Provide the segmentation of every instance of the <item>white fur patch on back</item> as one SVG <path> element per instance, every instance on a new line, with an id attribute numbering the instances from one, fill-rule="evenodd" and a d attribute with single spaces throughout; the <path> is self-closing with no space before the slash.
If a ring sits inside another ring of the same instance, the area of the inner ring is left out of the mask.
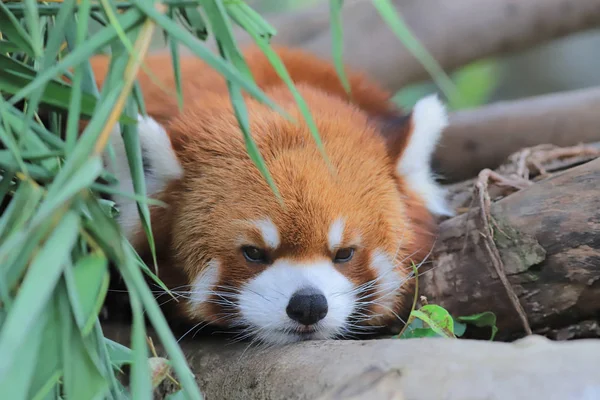
<path id="1" fill-rule="evenodd" d="M 145 174 L 147 196 L 151 197 L 164 189 L 169 181 L 180 178 L 183 172 L 179 162 L 172 148 L 167 134 L 161 125 L 151 118 L 138 115 L 138 134 L 143 157 L 150 169 Z M 119 181 L 118 191 L 133 194 L 134 190 L 127 156 L 119 124 L 115 124 L 111 134 L 111 141 L 115 154 L 115 164 L 112 163 L 106 152 L 103 156 L 106 167 Z M 140 224 L 140 220 L 135 200 L 123 196 L 115 195 L 114 200 L 118 207 L 120 212 L 117 220 L 127 238 L 131 239 Z"/>
<path id="2" fill-rule="evenodd" d="M 254 221 L 254 223 L 260 231 L 264 242 L 268 246 L 272 249 L 277 249 L 280 244 L 280 239 L 279 232 L 277 228 L 270 218 L 265 218 L 265 219 Z"/>
<path id="3" fill-rule="evenodd" d="M 407 145 L 397 164 L 397 173 L 405 178 L 410 188 L 423 198 L 428 209 L 434 214 L 450 216 L 455 214 L 447 205 L 445 191 L 435 182 L 430 165 L 433 152 L 444 128 L 448 125 L 448 121 L 445 108 L 436 95 L 432 95 L 419 100 L 412 111 L 412 131 Z"/>
<path id="4" fill-rule="evenodd" d="M 332 251 L 338 247 L 342 242 L 344 231 L 345 226 L 345 222 L 343 218 L 337 218 L 331 225 L 329 229 L 328 236 L 328 245 L 330 250 Z"/>
<path id="5" fill-rule="evenodd" d="M 257 337 L 266 342 L 273 344 L 282 344 L 294 342 L 300 338 L 293 332 L 301 325 L 287 316 L 286 309 L 293 294 L 298 290 L 309 287 L 318 290 L 326 297 L 328 305 L 327 315 L 315 325 L 317 331 L 311 335 L 310 339 L 323 339 L 330 338 L 344 331 L 347 319 L 353 311 L 356 300 L 353 290 L 353 284 L 328 261 L 319 261 L 306 263 L 281 259 L 259 274 L 242 287 L 238 300 L 242 321 L 251 327 Z"/>

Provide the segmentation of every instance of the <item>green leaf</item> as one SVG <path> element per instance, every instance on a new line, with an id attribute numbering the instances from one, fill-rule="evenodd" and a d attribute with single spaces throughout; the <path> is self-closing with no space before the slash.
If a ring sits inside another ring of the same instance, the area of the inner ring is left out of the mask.
<path id="1" fill-rule="evenodd" d="M 90 58 L 96 50 L 103 47 L 112 41 L 117 38 L 117 32 L 114 26 L 107 26 L 91 37 L 88 40 L 85 46 L 81 46 L 62 59 L 50 68 L 46 69 L 33 80 L 23 87 L 9 100 L 12 105 L 27 97 L 33 92 L 50 81 L 54 79 L 54 77 L 63 73 L 68 69 L 73 67 Z M 132 9 L 120 15 L 118 19 L 122 28 L 126 31 L 133 29 L 141 24 L 144 19 L 138 10 Z"/>
<path id="2" fill-rule="evenodd" d="M 0 91 L 13 95 L 18 93 L 33 82 L 37 83 L 36 75 L 36 71 L 25 64 L 19 62 L 3 54 L 0 54 Z M 43 88 L 40 101 L 44 106 L 55 107 L 59 109 L 68 111 L 70 104 L 71 88 L 68 84 L 56 79 L 52 79 L 47 82 L 47 85 L 44 89 L 41 85 L 35 85 L 36 89 Z M 83 94 L 81 100 L 81 108 L 83 113 L 88 116 L 92 116 L 96 103 L 96 98 L 88 94 Z"/>
<path id="3" fill-rule="evenodd" d="M 434 337 L 438 337 L 442 336 L 432 329 L 428 328 L 409 328 L 402 334 L 401 339 L 419 338 Z"/>
<path id="4" fill-rule="evenodd" d="M 103 254 L 91 254 L 80 258 L 72 271 L 73 282 L 67 281 L 67 285 L 75 319 L 83 336 L 87 336 L 93 328 L 107 293 L 109 282 L 108 262 Z"/>
<path id="5" fill-rule="evenodd" d="M 3 40 L 0 39 L 0 53 L 10 53 L 15 52 L 20 50 L 20 47 L 16 44 L 9 41 Z"/>
<path id="6" fill-rule="evenodd" d="M 421 320 L 425 323 L 436 333 L 445 337 L 455 338 L 454 331 L 453 319 L 450 315 L 447 310 L 439 306 L 431 304 L 429 304 L 413 311 L 412 316 Z"/>
<path id="7" fill-rule="evenodd" d="M 165 397 L 165 400 L 181 400 L 186 399 L 186 397 L 184 391 L 180 390 L 170 394 Z"/>
<path id="8" fill-rule="evenodd" d="M 285 66 L 277 54 L 265 40 L 252 33 L 250 33 L 256 43 L 267 58 L 279 76 L 288 87 L 294 98 L 308 126 L 312 136 L 316 143 L 317 147 L 329 168 L 332 169 L 332 166 L 326 152 L 315 122 L 306 103 L 301 95 L 298 91 Z M 242 19 L 240 22 L 245 28 L 249 28 L 244 23 Z"/>
<path id="9" fill-rule="evenodd" d="M 85 76 L 86 72 L 85 67 L 90 65 L 85 62 L 75 67 L 67 122 L 67 128 L 66 137 L 67 149 L 72 149 L 75 145 L 79 128 L 79 122 L 80 118 L 82 97 L 84 96 L 83 90 L 84 80 L 92 80 L 95 89 L 95 82 L 93 82 L 93 77 Z M 92 2 L 83 2 L 80 7 L 77 22 L 74 17 L 66 26 L 66 30 L 65 34 L 68 43 L 73 41 L 73 36 L 75 36 L 74 45 L 78 47 L 83 45 L 86 39 L 88 27 L 89 11 Z M 98 97 L 95 92 L 93 96 L 87 94 L 95 99 Z M 76 34 L 73 32 L 76 28 Z"/>
<path id="10" fill-rule="evenodd" d="M 62 333 L 60 323 L 62 318 L 58 312 L 56 299 L 48 302 L 48 307 L 45 314 L 48 314 L 46 325 L 38 324 L 43 327 L 43 336 L 42 341 L 43 345 L 40 350 L 36 363 L 36 369 L 33 380 L 29 388 L 29 398 L 37 400 L 45 399 L 57 384 L 62 376 L 62 362 L 61 349 L 62 343 L 60 338 Z"/>
<path id="11" fill-rule="evenodd" d="M 494 338 L 498 331 L 496 324 L 496 317 L 494 313 L 489 311 L 485 312 L 468 316 L 463 316 L 457 317 L 457 320 L 480 327 L 490 327 L 492 330 L 492 334 L 490 339 L 492 342 Z"/>
<path id="12" fill-rule="evenodd" d="M 148 359 L 148 349 L 146 343 L 146 334 L 144 322 L 144 315 L 141 302 L 135 290 L 132 291 L 128 283 L 128 287 L 130 294 L 130 299 L 133 315 L 133 323 L 131 336 L 132 350 L 134 361 L 132 364 L 131 380 L 132 396 L 137 399 L 150 399 L 152 396 L 152 381 L 150 372 L 150 366 L 147 361 Z M 129 283 L 126 276 L 126 282 Z"/>
<path id="13" fill-rule="evenodd" d="M 188 47 L 191 52 L 205 61 L 210 66 L 226 78 L 226 79 L 236 83 L 259 101 L 267 105 L 273 109 L 285 115 L 287 115 L 280 107 L 267 97 L 261 89 L 253 83 L 244 78 L 239 72 L 228 63 L 218 57 L 205 47 L 202 43 L 198 41 L 188 32 L 182 29 L 173 21 L 162 14 L 151 5 L 138 0 L 135 3 L 146 15 L 154 20 L 170 35 L 175 39 Z"/>
<path id="14" fill-rule="evenodd" d="M 29 26 L 34 40 L 34 47 L 36 51 L 36 58 L 41 59 L 40 64 L 40 72 L 46 69 L 54 64 L 61 45 L 64 40 L 64 26 L 67 19 L 72 12 L 76 4 L 76 0 L 64 0 L 63 5 L 60 10 L 55 19 L 53 29 L 51 29 L 45 48 L 42 55 L 42 39 L 40 35 L 37 19 L 36 0 L 25 0 L 26 8 L 26 15 L 28 19 Z M 38 89 L 31 94 L 28 99 L 26 112 L 25 127 L 27 128 L 34 114 L 37 110 L 41 100 L 45 93 L 45 85 L 41 85 Z M 19 143 L 23 143 L 26 139 L 29 133 L 29 129 L 26 129 L 21 135 L 19 139 Z"/>
<path id="15" fill-rule="evenodd" d="M 18 356 L 6 375 L 4 375 L 4 379 L 0 379 L 0 390 L 3 398 L 10 399 L 26 399 L 29 388 L 34 375 L 38 358 L 39 351 L 42 343 L 43 329 L 47 319 L 47 313 L 41 313 L 38 319 L 29 331 L 25 333 L 25 337 Z"/>
<path id="16" fill-rule="evenodd" d="M 181 75 L 180 59 L 179 50 L 177 43 L 171 36 L 168 36 L 168 43 L 171 54 L 172 63 L 173 69 L 179 109 L 182 110 L 183 108 L 183 93 Z M 172 7 L 169 10 L 171 18 L 175 17 L 174 16 Z M 194 12 L 198 12 L 195 9 Z"/>
<path id="17" fill-rule="evenodd" d="M 46 304 L 49 300 L 77 238 L 79 226 L 79 217 L 74 213 L 69 211 L 63 217 L 42 248 L 33 259 L 17 296 L 8 314 L 0 335 L 0 381 L 6 376 L 11 368 L 22 348 L 24 339 L 28 333 L 37 322 Z"/>
<path id="18" fill-rule="evenodd" d="M 77 327 L 73 322 L 69 306 L 69 300 L 64 285 L 61 285 L 63 290 L 58 292 L 59 297 L 58 301 L 60 312 L 60 323 L 62 330 L 62 347 L 64 370 L 64 382 L 63 386 L 66 399 L 98 399 L 108 391 L 108 385 L 101 372 L 93 361 L 93 357 L 89 354 L 88 349 Z"/>
<path id="19" fill-rule="evenodd" d="M 9 11 L 4 2 L 0 2 L 0 25 L 2 28 L 2 33 L 7 36 L 11 42 L 18 46 L 19 50 L 30 56 L 34 56 L 35 52 L 33 47 L 31 38 L 10 10 Z"/>
<path id="20" fill-rule="evenodd" d="M 496 62 L 492 60 L 480 60 L 461 68 L 453 74 L 457 89 L 460 94 L 460 98 L 449 103 L 449 109 L 456 110 L 470 108 L 479 106 L 485 104 L 497 86 L 498 80 L 498 67 Z"/>
<path id="21" fill-rule="evenodd" d="M 150 289 L 143 278 L 140 269 L 129 263 L 125 263 L 122 272 L 124 276 L 131 286 L 131 290 L 135 290 L 139 295 L 148 316 L 164 347 L 168 354 L 174 369 L 184 390 L 190 399 L 202 400 L 202 396 L 193 375 L 189 369 L 186 359 L 182 351 L 174 337 Z M 124 249 L 131 255 L 129 247 Z"/>
<path id="22" fill-rule="evenodd" d="M 343 30 L 341 16 L 341 10 L 344 0 L 330 0 L 330 21 L 332 37 L 332 46 L 333 44 L 332 55 L 333 61 L 339 78 L 344 88 L 349 95 L 351 94 L 351 87 L 344 68 L 343 55 Z"/>
<path id="23" fill-rule="evenodd" d="M 457 337 L 461 337 L 465 333 L 466 329 L 466 324 L 464 324 L 455 320 L 454 321 L 454 332 Z"/>
<path id="24" fill-rule="evenodd" d="M 43 41 L 40 29 L 39 18 L 36 1 L 34 0 L 23 0 L 25 7 L 25 15 L 27 23 L 31 36 L 34 53 L 34 57 L 38 59 L 42 57 L 43 49 Z"/>
<path id="25" fill-rule="evenodd" d="M 108 352 L 109 358 L 112 364 L 119 368 L 126 364 L 130 364 L 134 361 L 133 354 L 132 350 L 122 345 L 107 338 L 105 338 L 106 347 Z"/>
<path id="26" fill-rule="evenodd" d="M 246 31 L 255 33 L 267 41 L 277 34 L 276 29 L 271 25 L 259 14 L 247 4 L 242 2 L 227 2 L 228 11 L 231 13 L 233 20 L 238 19 L 243 16 L 249 23 L 251 27 Z"/>
<path id="27" fill-rule="evenodd" d="M 67 165 L 62 169 L 48 189 L 47 197 L 40 207 L 36 219 L 42 219 L 48 214 L 53 212 L 54 210 L 63 205 L 79 192 L 89 187 L 94 180 L 99 176 L 102 169 L 102 162 L 99 156 L 92 156 L 77 170 L 70 176 L 68 176 L 69 170 Z M 59 179 L 64 176 L 64 183 Z"/>
<path id="28" fill-rule="evenodd" d="M 198 12 L 196 7 L 180 7 L 179 9 L 180 13 L 191 29 L 191 33 L 192 33 L 201 40 L 205 40 L 208 36 L 208 32 L 206 24 L 200 13 Z"/>
<path id="29" fill-rule="evenodd" d="M 147 190 L 140 142 L 138 134 L 137 125 L 122 125 L 122 136 L 127 158 L 134 190 L 136 195 L 146 197 Z M 157 268 L 156 252 L 152 228 L 149 208 L 147 202 L 137 202 L 138 214 L 147 238 L 156 270 Z M 126 105 L 126 110 L 131 114 L 138 113 L 134 103 L 131 98 Z"/>
<path id="30" fill-rule="evenodd" d="M 11 234 L 16 231 L 21 230 L 37 209 L 38 205 L 42 198 L 43 194 L 42 188 L 32 181 L 21 182 L 12 200 L 4 211 L 0 217 L 0 243 Z"/>
<path id="31" fill-rule="evenodd" d="M 373 4 L 384 20 L 395 34 L 403 43 L 411 53 L 423 66 L 446 96 L 447 98 L 453 100 L 458 99 L 460 95 L 451 79 L 432 56 L 421 44 L 395 9 L 390 0 L 373 0 Z"/>

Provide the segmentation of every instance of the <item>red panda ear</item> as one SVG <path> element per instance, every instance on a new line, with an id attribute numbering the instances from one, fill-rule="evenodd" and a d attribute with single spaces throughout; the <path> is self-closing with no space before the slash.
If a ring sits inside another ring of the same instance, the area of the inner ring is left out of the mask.
<path id="1" fill-rule="evenodd" d="M 163 190 L 170 181 L 181 178 L 183 172 L 180 163 L 172 147 L 171 142 L 164 128 L 152 118 L 138 115 L 138 123 L 137 127 L 143 162 L 147 197 L 152 197 Z M 113 147 L 115 156 L 114 160 L 108 156 L 108 151 L 103 154 L 104 163 L 108 171 L 115 175 L 119 182 L 119 192 L 134 193 L 129 164 L 119 124 L 116 124 L 111 133 L 111 143 Z M 128 197 L 115 195 L 113 199 L 117 205 L 119 212 L 117 220 L 128 240 L 132 240 L 135 233 L 140 225 L 140 221 L 136 201 Z"/>
<path id="2" fill-rule="evenodd" d="M 431 95 L 418 101 L 411 112 L 407 115 L 388 118 L 379 124 L 381 132 L 386 141 L 389 154 L 395 162 L 395 173 L 403 179 L 411 190 L 421 197 L 429 210 L 432 214 L 450 216 L 454 214 L 447 205 L 444 191 L 434 178 L 431 167 L 431 159 L 443 130 L 448 124 L 446 111 L 444 106 L 436 95 Z"/>

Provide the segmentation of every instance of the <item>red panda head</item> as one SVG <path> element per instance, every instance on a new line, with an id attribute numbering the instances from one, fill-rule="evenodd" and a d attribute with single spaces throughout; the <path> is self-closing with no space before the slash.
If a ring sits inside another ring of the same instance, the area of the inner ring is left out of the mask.
<path id="1" fill-rule="evenodd" d="M 420 100 L 410 114 L 389 125 L 341 99 L 303 85 L 298 85 L 318 128 L 330 165 L 322 156 L 287 87 L 273 87 L 265 93 L 296 119 L 292 121 L 252 99 L 246 99 L 251 132 L 282 198 L 280 202 L 249 157 L 227 94 L 206 94 L 163 127 L 148 117 L 140 118 L 138 128 L 146 166 L 147 193 L 168 203 L 168 208 L 152 208 L 152 223 L 161 256 L 160 271 L 178 270 L 183 280 L 170 284 L 181 288 L 183 312 L 192 320 L 241 329 L 247 335 L 267 343 L 285 343 L 306 339 L 333 338 L 366 331 L 394 322 L 409 309 L 412 297 L 412 261 L 418 264 L 433 246 L 432 218 L 436 214 L 449 214 L 442 191 L 434 182 L 429 165 L 432 152 L 446 121 L 445 109 L 435 96 Z M 132 243 L 139 248 L 144 239 L 134 202 L 118 197 L 121 214 L 118 220 Z M 125 153 L 118 145 L 116 171 L 125 191 L 131 186 Z"/>

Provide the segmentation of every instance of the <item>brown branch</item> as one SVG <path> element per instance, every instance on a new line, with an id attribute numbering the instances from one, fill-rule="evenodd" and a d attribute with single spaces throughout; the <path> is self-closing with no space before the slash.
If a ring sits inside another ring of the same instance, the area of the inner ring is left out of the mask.
<path id="1" fill-rule="evenodd" d="M 520 100 L 501 102 L 471 110 L 467 110 L 451 113 L 450 118 L 450 125 L 445 131 L 435 157 L 436 169 L 449 182 L 465 180 L 475 176 L 484 168 L 496 168 L 511 154 L 523 148 L 544 144 L 553 144 L 559 146 L 572 146 L 581 143 L 596 142 L 600 140 L 600 88 L 592 88 L 540 96 Z"/>
<path id="2" fill-rule="evenodd" d="M 507 278 L 504 264 L 502 260 L 494 239 L 494 230 L 490 221 L 491 217 L 491 200 L 488 191 L 489 180 L 494 179 L 505 183 L 507 179 L 490 170 L 486 169 L 481 171 L 479 178 L 475 186 L 478 192 L 481 221 L 483 225 L 484 231 L 480 232 L 483 238 L 484 246 L 490 258 L 493 267 L 500 279 L 514 308 L 522 322 L 524 330 L 529 335 L 533 334 L 525 312 L 519 301 L 518 297 Z"/>
<path id="3" fill-rule="evenodd" d="M 443 67 L 450 70 L 480 59 L 518 51 L 573 33 L 597 27 L 600 23 L 600 0 L 580 0 L 576 1 L 556 0 L 402 0 L 393 2 L 417 37 Z M 390 90 L 397 90 L 409 83 L 428 78 L 426 71 L 385 24 L 370 0 L 349 0 L 344 3 L 342 15 L 344 30 L 344 58 L 348 65 L 363 70 Z M 322 57 L 331 58 L 331 37 L 328 5 L 327 1 L 300 11 L 264 16 L 279 31 L 273 42 L 303 48 Z M 238 37 L 246 43 L 249 39 L 238 31 Z"/>

